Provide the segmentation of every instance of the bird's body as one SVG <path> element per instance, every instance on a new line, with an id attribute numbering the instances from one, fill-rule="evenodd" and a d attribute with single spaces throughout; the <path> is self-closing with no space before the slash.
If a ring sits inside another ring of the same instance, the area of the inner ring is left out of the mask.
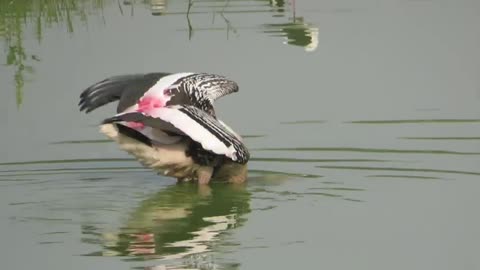
<path id="1" fill-rule="evenodd" d="M 103 120 L 100 131 L 119 144 L 120 148 L 136 157 L 139 162 L 163 175 L 174 177 L 181 181 L 192 180 L 207 184 L 211 178 L 233 182 L 245 182 L 249 154 L 240 137 L 216 117 L 212 101 L 222 96 L 239 91 L 236 83 L 218 75 L 202 73 L 152 73 L 145 74 L 117 76 L 106 79 L 89 87 L 80 96 L 80 109 L 89 112 L 110 102 L 118 100 L 117 115 Z"/>

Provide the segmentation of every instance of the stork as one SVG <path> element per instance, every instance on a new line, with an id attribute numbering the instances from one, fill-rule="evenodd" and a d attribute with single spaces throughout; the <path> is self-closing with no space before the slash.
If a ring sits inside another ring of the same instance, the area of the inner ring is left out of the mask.
<path id="1" fill-rule="evenodd" d="M 237 83 L 220 75 L 204 73 L 150 73 L 144 74 L 125 75 L 110 77 L 94 84 L 80 94 L 79 110 L 88 113 L 111 102 L 118 101 L 116 114 L 104 120 L 100 126 L 100 131 L 118 144 L 121 149 L 132 155 L 143 165 L 163 175 L 177 178 L 178 182 L 189 181 L 196 181 L 200 184 L 208 184 L 211 179 L 238 183 L 246 181 L 249 153 L 241 137 L 223 122 L 217 119 L 213 104 L 216 99 L 239 90 Z"/>

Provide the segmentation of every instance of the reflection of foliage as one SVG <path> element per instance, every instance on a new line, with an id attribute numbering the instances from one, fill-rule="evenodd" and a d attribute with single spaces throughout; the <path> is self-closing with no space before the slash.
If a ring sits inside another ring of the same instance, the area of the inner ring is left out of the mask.
<path id="1" fill-rule="evenodd" d="M 226 29 L 227 39 L 231 33 L 238 34 L 236 28 L 226 15 L 230 14 L 251 13 L 250 5 L 237 5 L 245 0 L 183 0 L 182 10 L 178 11 L 167 10 L 168 0 L 43 0 L 0 0 L 0 37 L 3 41 L 6 55 L 6 65 L 11 67 L 15 70 L 14 79 L 18 106 L 22 104 L 24 83 L 29 74 L 33 73 L 34 61 L 39 61 L 37 56 L 27 53 L 23 40 L 26 30 L 32 30 L 36 39 L 40 44 L 43 38 L 45 29 L 52 26 L 63 25 L 67 33 L 73 33 L 75 22 L 79 21 L 86 25 L 88 16 L 97 12 L 102 13 L 104 7 L 107 3 L 118 5 L 119 11 L 123 15 L 123 6 L 131 6 L 130 14 L 133 15 L 134 7 L 137 3 L 144 6 L 150 6 L 152 15 L 175 14 L 185 14 L 188 25 L 188 39 L 192 39 L 194 28 L 191 21 L 191 15 L 205 13 L 205 7 L 213 14 L 212 24 L 215 24 L 215 16 L 219 17 L 222 22 L 221 30 Z M 303 22 L 301 18 L 295 18 L 295 1 L 277 0 L 257 0 L 252 2 L 262 3 L 258 8 L 263 8 L 264 3 L 271 7 L 271 12 L 279 13 L 273 17 L 282 17 L 287 10 L 291 9 L 293 13 L 293 23 L 268 24 L 265 33 L 284 36 L 288 39 L 287 44 L 302 46 L 308 51 L 315 50 L 318 40 L 318 29 Z M 218 30 L 218 27 L 210 26 L 207 30 Z M 197 28 L 194 30 L 205 30 L 201 28 Z"/>
<path id="2" fill-rule="evenodd" d="M 224 5 L 220 13 L 220 14 L 224 21 L 227 26 L 227 38 L 228 40 L 230 30 L 232 30 L 235 34 L 237 31 L 232 25 L 230 21 L 231 20 L 228 20 L 224 13 L 225 13 L 225 9 L 228 7 L 229 1 L 230 0 L 226 0 Z"/>
<path id="3" fill-rule="evenodd" d="M 289 23 L 269 24 L 265 24 L 266 30 L 263 31 L 266 33 L 282 36 L 287 39 L 286 44 L 304 47 L 308 51 L 313 51 L 317 48 L 318 44 L 318 28 L 303 22 L 303 18 L 297 17 L 294 21 Z"/>
<path id="4" fill-rule="evenodd" d="M 285 1 L 287 0 L 257 0 L 259 3 L 268 4 L 272 13 L 274 18 L 282 18 L 280 23 L 263 24 L 264 29 L 263 32 L 273 36 L 280 36 L 286 38 L 286 44 L 303 47 L 307 51 L 315 51 L 318 45 L 318 28 L 311 24 L 304 21 L 304 17 L 297 17 L 296 14 L 295 0 Z M 230 0 L 224 0 L 208 1 L 213 3 L 208 7 L 209 11 L 205 11 L 203 3 L 207 1 L 197 0 L 188 0 L 188 6 L 186 16 L 188 24 L 189 40 L 191 39 L 194 30 L 192 26 L 190 15 L 196 13 L 200 13 L 213 12 L 212 26 L 215 22 L 217 13 L 222 20 L 225 26 L 221 27 L 214 26 L 205 28 L 197 28 L 197 30 L 226 30 L 228 40 L 230 32 L 237 34 L 237 28 L 233 26 L 232 21 L 225 15 L 229 14 L 250 13 L 255 11 L 248 9 L 244 9 L 244 5 L 239 5 L 238 2 L 243 2 L 243 0 L 232 1 Z M 291 16 L 286 23 L 284 17 L 287 12 L 291 12 Z M 198 4 L 197 10 L 193 9 Z M 263 4 L 258 6 L 263 8 Z"/>
<path id="5" fill-rule="evenodd" d="M 189 40 L 191 40 L 193 33 L 193 29 L 191 24 L 190 15 L 189 17 L 190 13 L 193 3 L 193 1 L 191 0 L 189 0 L 188 5 L 188 7 L 186 15 L 187 20 L 188 24 L 189 34 Z"/>
<path id="6" fill-rule="evenodd" d="M 277 9 L 275 10 L 278 12 L 284 12 L 285 10 L 284 8 L 285 4 L 285 0 L 269 0 L 269 4 L 273 7 Z"/>
<path id="7" fill-rule="evenodd" d="M 219 10 L 212 9 L 212 13 L 213 15 L 212 20 L 212 24 L 216 23 L 215 22 L 215 18 L 217 13 L 220 15 L 224 22 L 226 26 L 226 30 L 227 38 L 228 40 L 230 32 L 237 33 L 237 30 L 232 24 L 225 14 L 226 10 L 229 6 L 230 2 L 230 0 L 225 0 L 223 1 L 218 1 L 219 3 L 223 2 L 222 6 L 218 5 Z M 192 38 L 194 29 L 193 29 L 190 17 L 191 12 L 194 2 L 194 0 L 188 0 L 188 6 L 186 14 L 186 17 L 188 25 L 188 29 L 189 41 Z"/>
<path id="8" fill-rule="evenodd" d="M 17 101 L 17 105 L 20 106 L 22 102 L 24 82 L 25 82 L 25 72 L 32 74 L 34 70 L 31 64 L 32 60 L 38 61 L 37 57 L 26 52 L 23 42 L 23 35 L 28 23 L 35 24 L 35 35 L 38 42 L 42 41 L 44 27 L 65 23 L 66 28 L 69 33 L 74 32 L 73 21 L 75 17 L 79 18 L 81 21 L 86 22 L 87 14 L 88 10 L 102 9 L 104 5 L 104 0 L 85 0 L 81 1 L 71 0 L 38 0 L 34 1 L 28 0 L 0 0 L 0 37 L 4 40 L 6 51 L 6 65 L 16 67 L 14 77 Z"/>
<path id="9" fill-rule="evenodd" d="M 289 1 L 292 11 L 292 16 L 291 21 L 286 23 L 282 23 L 264 24 L 265 29 L 264 32 L 270 34 L 277 36 L 281 36 L 286 38 L 286 44 L 304 47 L 307 52 L 315 51 L 318 45 L 318 28 L 310 24 L 305 22 L 303 17 L 297 17 L 296 14 L 295 0 Z M 277 8 L 277 12 L 284 12 L 285 0 L 270 0 L 270 6 Z"/>

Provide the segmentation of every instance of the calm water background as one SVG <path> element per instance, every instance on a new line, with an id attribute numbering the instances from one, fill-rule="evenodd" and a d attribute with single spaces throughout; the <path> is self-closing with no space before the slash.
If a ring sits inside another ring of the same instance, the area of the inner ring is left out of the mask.
<path id="1" fill-rule="evenodd" d="M 347 1 L 296 0 L 295 6 L 286 1 L 193 1 L 190 6 L 188 1 L 117 2 L 108 0 L 46 1 L 0 1 L 0 58 L 5 65 L 0 66 L 0 139 L 0 269 L 403 269 L 480 269 L 480 198 L 478 194 L 480 183 L 480 1 Z M 77 111 L 79 91 L 108 76 L 153 71 L 205 71 L 227 75 L 238 82 L 242 91 L 217 102 L 218 115 L 243 135 L 252 153 L 249 183 L 242 187 L 218 185 L 200 189 L 191 185 L 175 185 L 173 179 L 160 177 L 142 167 L 98 133 L 96 125 L 113 111 L 112 105 L 85 116 Z"/>

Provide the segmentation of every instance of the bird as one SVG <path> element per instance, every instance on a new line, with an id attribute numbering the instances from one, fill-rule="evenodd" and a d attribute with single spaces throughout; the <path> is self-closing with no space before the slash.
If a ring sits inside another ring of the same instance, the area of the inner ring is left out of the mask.
<path id="1" fill-rule="evenodd" d="M 182 72 L 177 73 L 153 72 L 109 77 L 92 85 L 80 93 L 79 108 L 81 112 L 89 113 L 98 108 L 114 101 L 118 101 L 116 114 L 103 120 L 100 125 L 100 132 L 118 144 L 119 148 L 134 156 L 140 163 L 162 175 L 176 178 L 178 182 L 196 182 L 207 185 L 211 179 L 236 183 L 243 183 L 247 177 L 247 165 L 250 154 L 241 136 L 223 122 L 217 118 L 213 104 L 218 98 L 240 91 L 237 83 L 221 75 L 206 73 Z"/>

